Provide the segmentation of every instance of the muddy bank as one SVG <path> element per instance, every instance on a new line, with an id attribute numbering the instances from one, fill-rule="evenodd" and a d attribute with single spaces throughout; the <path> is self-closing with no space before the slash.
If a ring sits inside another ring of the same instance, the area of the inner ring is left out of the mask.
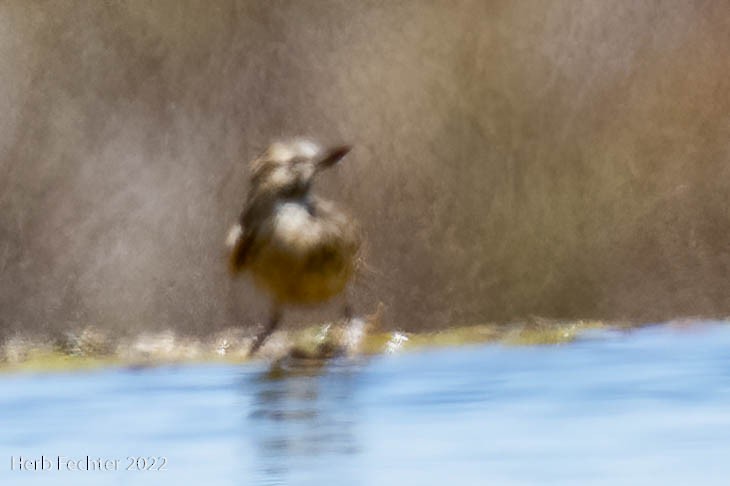
<path id="1" fill-rule="evenodd" d="M 371 318 L 357 320 L 353 326 L 346 327 L 341 323 L 335 322 L 276 332 L 254 357 L 247 355 L 254 336 L 241 329 L 227 329 L 203 339 L 188 335 L 181 335 L 171 330 L 145 333 L 135 336 L 114 336 L 100 329 L 88 327 L 67 333 L 59 339 L 49 340 L 38 336 L 16 335 L 6 340 L 0 350 L 0 370 L 7 372 L 18 371 L 48 371 L 92 369 L 102 367 L 146 367 L 170 364 L 219 362 L 240 363 L 263 360 L 272 363 L 277 363 L 284 359 L 294 359 L 294 365 L 317 363 L 320 367 L 331 358 L 347 357 L 356 359 L 370 355 L 409 352 L 430 347 L 441 347 L 488 343 L 510 346 L 534 346 L 567 344 L 594 330 L 629 331 L 638 327 L 626 324 L 591 321 L 577 321 L 563 322 L 540 320 L 507 324 L 486 324 L 456 327 L 445 331 L 417 333 L 383 330 L 381 322 Z"/>

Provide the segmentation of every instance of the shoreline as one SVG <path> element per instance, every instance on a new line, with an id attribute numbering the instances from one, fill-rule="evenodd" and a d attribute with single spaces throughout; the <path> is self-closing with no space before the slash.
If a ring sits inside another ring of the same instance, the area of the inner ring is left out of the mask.
<path id="1" fill-rule="evenodd" d="M 461 326 L 434 332 L 414 333 L 379 330 L 376 323 L 361 321 L 360 330 L 353 335 L 346 327 L 336 324 L 313 325 L 300 329 L 285 329 L 274 334 L 255 357 L 249 358 L 247 354 L 252 339 L 245 331 L 235 328 L 224 330 L 207 339 L 179 335 L 170 330 L 153 333 L 143 333 L 138 336 L 114 339 L 97 328 L 87 327 L 76 333 L 69 333 L 63 343 L 18 335 L 7 339 L 0 347 L 0 373 L 5 375 L 20 372 L 60 372 L 94 370 L 109 368 L 143 368 L 177 364 L 201 364 L 208 363 L 241 364 L 267 360 L 273 362 L 289 356 L 306 356 L 310 359 L 326 361 L 331 355 L 321 355 L 320 349 L 336 347 L 347 355 L 373 355 L 476 344 L 490 344 L 506 346 L 551 346 L 569 344 L 589 332 L 627 332 L 651 326 L 661 326 L 669 328 L 692 328 L 710 323 L 720 325 L 730 323 L 725 320 L 685 320 L 662 323 L 629 324 L 587 320 L 561 321 L 535 318 L 529 321 L 509 324 L 481 324 Z"/>

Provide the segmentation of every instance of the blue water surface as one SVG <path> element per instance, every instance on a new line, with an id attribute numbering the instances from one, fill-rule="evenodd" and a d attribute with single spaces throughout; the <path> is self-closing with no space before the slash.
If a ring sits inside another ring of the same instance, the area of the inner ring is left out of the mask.
<path id="1" fill-rule="evenodd" d="M 512 485 L 535 484 L 730 485 L 730 325 L 705 323 L 681 328 L 660 326 L 625 333 L 600 331 L 568 345 L 535 347 L 469 346 L 381 356 L 364 361 L 332 363 L 326 369 L 275 379 L 266 376 L 266 365 L 198 365 L 69 373 L 13 374 L 0 376 L 0 485 L 168 484 L 185 485 Z M 117 470 L 68 470 L 67 460 L 85 467 L 88 460 L 119 461 Z M 130 458 L 143 457 L 142 467 L 156 461 L 151 471 L 127 470 Z M 37 470 L 19 467 L 19 461 L 35 461 Z M 155 470 L 164 459 L 164 470 Z"/>

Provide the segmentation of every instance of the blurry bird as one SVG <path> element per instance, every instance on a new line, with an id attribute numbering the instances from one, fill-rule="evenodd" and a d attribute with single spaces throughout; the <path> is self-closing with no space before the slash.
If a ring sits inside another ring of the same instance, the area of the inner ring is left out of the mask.
<path id="1" fill-rule="evenodd" d="M 229 267 L 234 276 L 249 270 L 256 285 L 269 295 L 272 303 L 268 325 L 255 339 L 248 354 L 253 355 L 274 331 L 280 322 L 283 305 L 312 305 L 327 301 L 343 291 L 356 270 L 357 257 L 361 241 L 358 228 L 354 221 L 329 202 L 311 194 L 312 181 L 318 173 L 337 164 L 350 150 L 350 146 L 340 146 L 324 151 L 310 141 L 296 140 L 288 143 L 275 143 L 250 164 L 250 189 L 239 222 L 232 227 L 228 234 L 227 245 L 231 249 Z M 345 305 L 345 318 L 350 319 L 349 307 Z"/>

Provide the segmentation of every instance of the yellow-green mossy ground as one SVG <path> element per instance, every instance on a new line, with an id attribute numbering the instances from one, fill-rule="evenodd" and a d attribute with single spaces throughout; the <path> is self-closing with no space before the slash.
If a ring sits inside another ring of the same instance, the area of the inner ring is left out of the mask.
<path id="1" fill-rule="evenodd" d="M 556 345 L 572 342 L 588 329 L 621 329 L 629 326 L 591 321 L 557 321 L 535 318 L 527 321 L 508 324 L 482 324 L 461 326 L 435 332 L 413 333 L 380 330 L 379 318 L 375 316 L 358 322 L 348 327 L 335 323 L 283 330 L 273 334 L 254 359 L 276 361 L 285 358 L 324 360 L 334 356 L 372 355 L 382 353 L 405 352 L 431 347 L 455 346 L 482 343 L 492 343 L 510 346 Z M 18 336 L 7 339 L 0 349 L 0 371 L 59 371 L 93 369 L 104 367 L 142 367 L 178 363 L 214 362 L 241 363 L 249 361 L 248 351 L 253 338 L 242 329 L 231 328 L 215 334 L 207 339 L 180 336 L 172 331 L 146 333 L 130 338 L 114 338 L 98 328 L 89 326 L 68 334 L 61 343 Z"/>

